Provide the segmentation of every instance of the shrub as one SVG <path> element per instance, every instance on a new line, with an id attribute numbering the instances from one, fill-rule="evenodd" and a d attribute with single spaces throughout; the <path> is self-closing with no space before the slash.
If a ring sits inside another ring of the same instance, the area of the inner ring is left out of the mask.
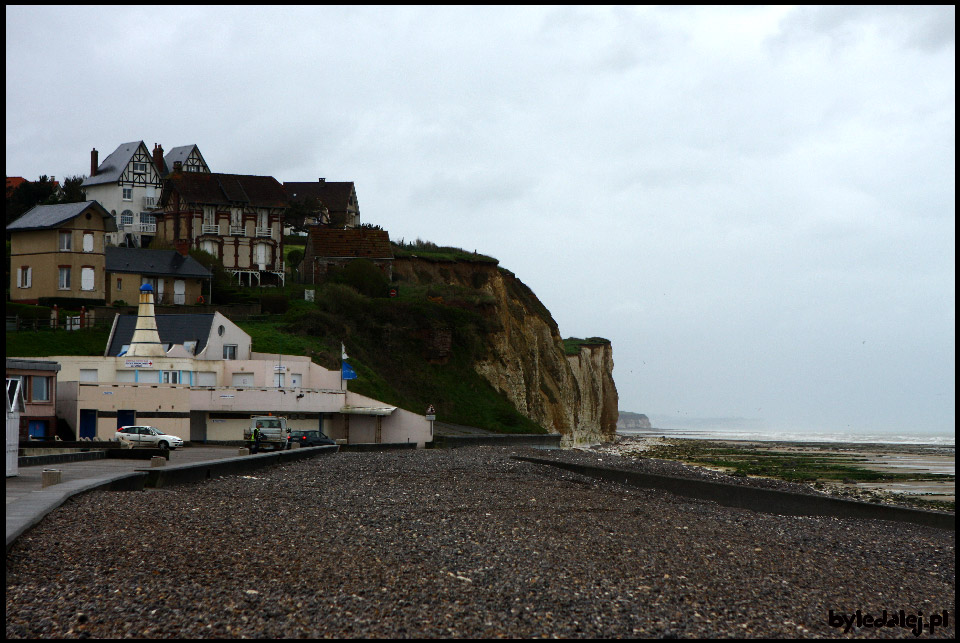
<path id="1" fill-rule="evenodd" d="M 363 258 L 350 261 L 344 268 L 333 275 L 332 280 L 337 283 L 342 283 L 353 287 L 358 292 L 368 297 L 388 297 L 389 281 L 382 271 L 371 261 Z"/>
<path id="2" fill-rule="evenodd" d="M 286 313 L 290 306 L 289 300 L 286 295 L 278 294 L 265 294 L 260 297 L 261 309 L 262 314 L 282 314 Z"/>

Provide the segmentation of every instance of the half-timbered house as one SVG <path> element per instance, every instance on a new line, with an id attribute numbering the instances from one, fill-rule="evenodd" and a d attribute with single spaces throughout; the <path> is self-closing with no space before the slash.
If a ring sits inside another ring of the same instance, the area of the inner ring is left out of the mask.
<path id="1" fill-rule="evenodd" d="M 183 171 L 183 166 L 176 162 L 172 172 L 165 180 L 158 213 L 158 236 L 177 247 L 198 248 L 219 258 L 228 272 L 232 272 L 242 285 L 274 285 L 284 283 L 282 221 L 288 202 L 282 185 L 273 177 Z"/>
<path id="2" fill-rule="evenodd" d="M 336 182 L 328 181 L 324 178 L 319 178 L 318 182 L 285 182 L 284 187 L 291 202 L 305 202 L 308 198 L 317 204 L 317 222 L 323 225 L 339 228 L 355 228 L 359 223 L 359 208 L 356 190 L 353 182 Z"/>

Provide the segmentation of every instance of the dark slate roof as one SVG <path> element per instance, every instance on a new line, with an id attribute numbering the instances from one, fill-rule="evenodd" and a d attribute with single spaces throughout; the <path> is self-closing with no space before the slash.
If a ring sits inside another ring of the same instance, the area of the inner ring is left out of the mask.
<path id="1" fill-rule="evenodd" d="M 87 178 L 83 181 L 82 186 L 88 186 L 119 181 L 120 177 L 138 148 L 142 145 L 146 148 L 142 140 L 121 144 L 116 150 L 103 160 L 98 167 L 95 175 Z M 147 156 L 151 156 L 148 149 Z"/>
<path id="2" fill-rule="evenodd" d="M 255 207 L 287 207 L 288 200 L 282 185 L 274 178 L 270 176 L 240 175 L 213 173 L 181 172 L 169 175 L 167 185 L 173 189 L 163 189 L 162 204 L 166 204 L 172 192 L 176 191 L 180 196 L 182 201 L 187 203 L 217 205 L 247 205 Z"/>
<path id="3" fill-rule="evenodd" d="M 212 279 L 212 273 L 192 257 L 182 255 L 174 250 L 145 249 L 141 248 L 107 247 L 105 251 L 105 266 L 107 272 L 133 273 L 147 275 L 170 276 L 185 278 Z"/>
<path id="4" fill-rule="evenodd" d="M 164 174 L 168 174 L 173 171 L 174 163 L 178 161 L 185 164 L 192 151 L 197 147 L 195 143 L 190 145 L 176 147 L 170 150 L 164 157 L 165 168 L 164 169 Z"/>
<path id="5" fill-rule="evenodd" d="M 318 181 L 316 182 L 285 182 L 283 186 L 291 201 L 298 201 L 310 197 L 320 200 L 331 212 L 346 212 L 354 189 L 354 182 L 340 182 Z"/>
<path id="6" fill-rule="evenodd" d="M 116 231 L 116 224 L 114 218 L 96 201 L 90 201 L 73 203 L 49 205 L 39 205 L 32 208 L 8 226 L 6 231 L 16 231 L 37 230 L 57 228 L 66 222 L 84 213 L 89 209 L 93 209 L 94 213 L 99 214 L 104 218 L 104 223 L 107 231 Z"/>
<path id="7" fill-rule="evenodd" d="M 174 344 L 183 344 L 188 341 L 197 341 L 196 349 L 194 354 L 198 354 L 205 348 L 215 316 L 214 314 L 174 314 L 172 315 L 157 315 L 155 319 L 161 343 L 165 345 Z M 107 352 L 107 356 L 118 356 L 123 345 L 130 345 L 136 327 L 137 315 L 118 315 L 115 328 L 110 345 Z"/>
<path id="8" fill-rule="evenodd" d="M 392 248 L 390 244 L 388 232 L 383 230 L 363 229 L 336 229 L 315 227 L 310 228 L 308 241 L 314 256 L 336 258 L 363 258 L 378 259 L 393 258 Z"/>

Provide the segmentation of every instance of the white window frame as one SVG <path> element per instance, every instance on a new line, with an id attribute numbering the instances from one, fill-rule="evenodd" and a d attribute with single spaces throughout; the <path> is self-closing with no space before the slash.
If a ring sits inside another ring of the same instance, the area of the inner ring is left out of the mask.
<path id="1" fill-rule="evenodd" d="M 147 164 L 144 162 L 133 162 L 133 169 L 134 173 L 145 174 L 147 170 Z"/>
<path id="2" fill-rule="evenodd" d="M 180 371 L 173 370 L 175 371 L 162 371 L 161 382 L 171 384 L 181 384 L 181 375 Z"/>
<path id="3" fill-rule="evenodd" d="M 134 221 L 134 213 L 129 210 L 124 210 L 120 216 L 120 221 L 121 227 L 131 225 L 133 225 Z"/>
<path id="4" fill-rule="evenodd" d="M 32 267 L 26 265 L 26 267 L 17 267 L 17 280 L 18 288 L 30 288 L 32 284 Z"/>
<path id="5" fill-rule="evenodd" d="M 71 267 L 60 267 L 58 270 L 58 290 L 64 290 L 69 291 L 71 288 Z"/>
<path id="6" fill-rule="evenodd" d="M 68 231 L 60 231 L 58 236 L 59 240 L 58 247 L 59 251 L 63 252 L 72 251 L 72 232 Z"/>
<path id="7" fill-rule="evenodd" d="M 134 188 L 122 187 L 122 200 L 127 201 L 132 201 L 133 197 L 132 193 Z"/>
<path id="8" fill-rule="evenodd" d="M 237 360 L 237 353 L 238 345 L 228 344 L 223 344 L 223 360 Z"/>
<path id="9" fill-rule="evenodd" d="M 91 267 L 81 267 L 81 291 L 91 291 L 95 290 L 95 270 Z"/>
<path id="10" fill-rule="evenodd" d="M 45 376 L 31 376 L 32 384 L 31 389 L 31 402 L 51 402 L 50 391 L 50 378 Z M 37 386 L 39 382 L 41 385 Z"/>

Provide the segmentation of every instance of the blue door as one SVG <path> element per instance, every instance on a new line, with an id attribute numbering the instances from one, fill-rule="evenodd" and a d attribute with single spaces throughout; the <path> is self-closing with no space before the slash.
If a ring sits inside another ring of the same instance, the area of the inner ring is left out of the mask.
<path id="1" fill-rule="evenodd" d="M 29 435 L 30 439 L 45 439 L 46 437 L 48 423 L 44 420 L 31 420 L 28 425 Z"/>
<path id="2" fill-rule="evenodd" d="M 136 410 L 117 410 L 117 427 L 136 425 Z"/>
<path id="3" fill-rule="evenodd" d="M 97 409 L 81 409 L 80 414 L 79 438 L 96 438 L 97 416 Z"/>

